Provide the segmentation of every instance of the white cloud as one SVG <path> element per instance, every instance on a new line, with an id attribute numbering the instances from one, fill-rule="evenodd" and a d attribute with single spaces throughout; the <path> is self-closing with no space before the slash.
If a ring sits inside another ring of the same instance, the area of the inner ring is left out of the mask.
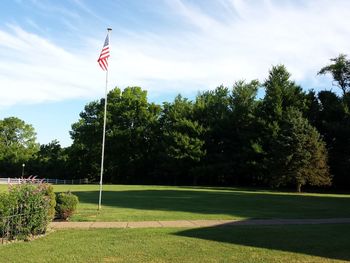
<path id="1" fill-rule="evenodd" d="M 350 1 L 301 1 L 302 5 L 297 5 L 295 1 L 258 1 L 220 0 L 224 13 L 205 10 L 200 6 L 179 0 L 166 1 L 169 9 L 165 11 L 185 29 L 156 34 L 160 31 L 135 33 L 130 28 L 128 33 L 112 33 L 112 49 L 110 81 L 110 87 L 115 86 L 139 85 L 153 93 L 169 92 L 169 89 L 187 93 L 192 89 L 194 93 L 199 89 L 209 89 L 221 84 L 230 85 L 237 79 L 264 79 L 271 65 L 284 63 L 298 82 L 308 83 L 314 87 L 322 85 L 321 78 L 316 77 L 317 71 L 328 62 L 329 58 L 333 57 L 340 53 L 350 53 L 350 22 L 349 18 Z M 86 97 L 95 98 L 103 95 L 104 81 L 104 73 L 98 68 L 96 60 L 104 39 L 86 39 L 82 49 L 73 51 L 71 47 L 63 48 L 43 37 L 25 31 L 17 26 L 10 26 L 5 30 L 0 30 L 0 106 L 22 103 L 38 103 L 44 101 Z M 85 11 L 90 9 L 84 5 Z"/>
<path id="2" fill-rule="evenodd" d="M 46 101 L 54 101 L 85 96 L 91 96 L 94 91 L 93 87 L 97 80 L 87 77 L 95 68 L 89 65 L 89 58 L 82 55 L 76 55 L 71 53 L 36 35 L 31 34 L 16 26 L 10 26 L 11 32 L 0 31 L 0 88 L 1 94 L 0 105 L 12 105 L 18 103 L 36 103 Z"/>

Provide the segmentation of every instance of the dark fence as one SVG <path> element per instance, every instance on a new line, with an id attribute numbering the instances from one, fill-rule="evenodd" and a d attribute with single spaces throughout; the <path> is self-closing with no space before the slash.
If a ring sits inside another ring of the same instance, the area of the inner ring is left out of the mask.
<path id="1" fill-rule="evenodd" d="M 0 184 L 18 184 L 30 182 L 31 183 L 41 183 L 60 184 L 88 184 L 89 182 L 90 181 L 86 178 L 80 179 L 63 179 L 65 180 L 59 179 L 32 179 L 14 178 L 0 178 Z"/>
<path id="2" fill-rule="evenodd" d="M 18 206 L 10 210 L 11 211 L 10 215 L 0 217 L 0 232 L 1 244 L 8 241 L 15 239 L 22 239 L 28 236 L 30 232 L 37 232 L 39 233 L 43 231 L 43 229 L 32 229 L 36 226 L 31 224 L 32 218 L 38 215 L 39 216 L 42 211 L 37 211 L 34 209 L 30 210 L 26 209 L 22 206 Z"/>

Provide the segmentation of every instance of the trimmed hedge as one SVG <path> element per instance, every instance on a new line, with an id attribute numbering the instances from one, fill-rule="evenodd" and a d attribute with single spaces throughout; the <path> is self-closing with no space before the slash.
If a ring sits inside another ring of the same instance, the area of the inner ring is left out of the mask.
<path id="1" fill-rule="evenodd" d="M 57 194 L 56 199 L 56 216 L 58 219 L 62 219 L 66 220 L 75 212 L 78 202 L 79 202 L 78 197 L 70 192 L 66 192 L 68 193 L 61 193 Z"/>

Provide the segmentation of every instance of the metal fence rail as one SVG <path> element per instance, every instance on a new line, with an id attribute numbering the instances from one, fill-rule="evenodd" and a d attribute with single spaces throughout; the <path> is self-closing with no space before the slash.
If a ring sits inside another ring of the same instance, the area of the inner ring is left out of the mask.
<path id="1" fill-rule="evenodd" d="M 80 179 L 50 179 L 46 178 L 42 179 L 32 179 L 14 178 L 0 178 L 0 184 L 20 184 L 29 182 L 34 183 L 41 183 L 60 184 L 88 184 L 89 182 L 90 181 L 86 178 Z"/>
<path id="2" fill-rule="evenodd" d="M 38 210 L 33 209 L 26 212 L 22 205 L 20 206 L 10 209 L 12 214 L 5 216 L 0 216 L 0 244 L 3 244 L 4 242 L 12 240 L 18 238 L 23 238 L 29 235 L 32 230 L 29 228 L 30 222 L 30 218 L 38 214 L 43 212 Z M 42 229 L 38 229 L 40 233 L 45 231 Z"/>

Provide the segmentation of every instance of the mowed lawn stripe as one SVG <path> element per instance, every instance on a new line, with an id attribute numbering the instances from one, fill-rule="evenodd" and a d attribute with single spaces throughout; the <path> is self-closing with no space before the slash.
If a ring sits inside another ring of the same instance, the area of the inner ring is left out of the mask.
<path id="1" fill-rule="evenodd" d="M 148 186 L 120 185 L 105 185 L 102 197 L 102 211 L 97 212 L 98 190 L 98 185 L 67 185 L 65 186 L 55 186 L 55 191 L 65 191 L 70 190 L 79 196 L 80 202 L 77 213 L 71 220 L 78 221 L 141 221 L 164 220 L 185 220 L 208 219 L 238 219 L 261 218 L 350 218 L 350 195 L 324 194 L 301 194 L 269 191 L 263 190 L 249 190 L 238 188 L 209 188 L 187 187 Z"/>
<path id="2" fill-rule="evenodd" d="M 215 227 L 188 229 L 151 228 L 145 229 L 109 229 L 87 230 L 59 230 L 35 241 L 10 244 L 0 247 L 0 257 L 2 262 L 51 262 L 164 262 L 294 262 L 345 262 L 350 260 L 350 225 L 342 225 L 275 226 Z"/>
<path id="3" fill-rule="evenodd" d="M 105 185 L 102 197 L 102 211 L 97 211 L 99 185 L 54 185 L 55 192 L 71 191 L 78 196 L 80 201 L 77 212 L 70 220 L 75 221 L 133 221 L 176 220 L 222 219 L 226 220 L 235 219 L 304 218 L 350 218 L 350 195 L 344 194 L 320 194 L 281 192 L 257 189 L 231 188 L 152 186 L 124 185 Z M 4 191 L 7 186 L 0 186 L 0 190 Z"/>

